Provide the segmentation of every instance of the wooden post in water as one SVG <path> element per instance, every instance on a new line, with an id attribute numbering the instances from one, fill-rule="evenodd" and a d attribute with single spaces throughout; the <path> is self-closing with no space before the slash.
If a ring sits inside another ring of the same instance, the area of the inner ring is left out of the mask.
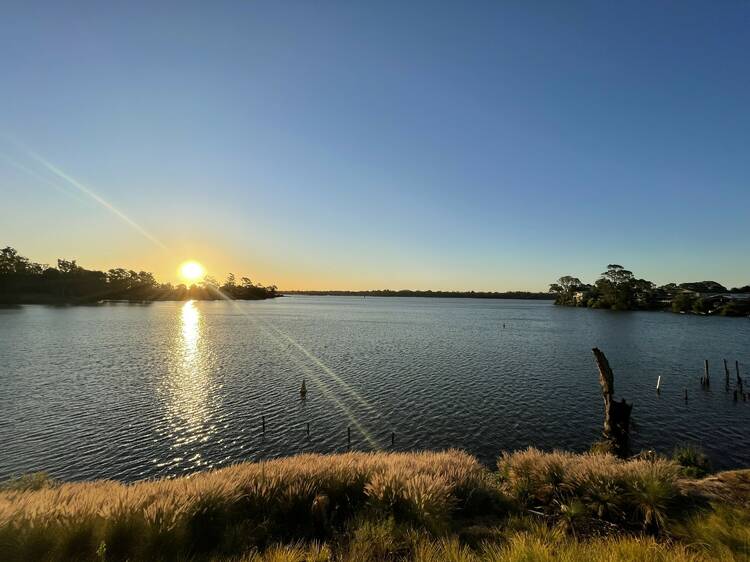
<path id="1" fill-rule="evenodd" d="M 657 393 L 660 393 L 660 388 L 661 376 L 659 375 L 657 380 L 656 389 Z"/>
<path id="2" fill-rule="evenodd" d="M 617 455 L 623 457 L 627 456 L 629 449 L 629 424 L 632 405 L 627 404 L 624 399 L 618 402 L 614 398 L 614 376 L 606 356 L 597 348 L 592 348 L 599 373 L 599 380 L 602 390 L 605 408 L 604 431 L 604 437 L 611 442 Z"/>
<path id="3" fill-rule="evenodd" d="M 708 387 L 710 384 L 709 366 L 708 361 L 706 358 L 704 361 L 704 369 L 705 373 L 704 382 L 704 386 Z"/>
<path id="4" fill-rule="evenodd" d="M 727 392 L 729 390 L 730 380 L 730 374 L 728 366 L 727 361 L 726 359 L 723 360 L 725 372 L 725 384 Z"/>
<path id="5" fill-rule="evenodd" d="M 736 379 L 738 384 L 741 384 L 742 382 L 741 376 L 740 375 L 739 364 L 738 360 L 735 361 Z"/>
<path id="6" fill-rule="evenodd" d="M 304 377 L 300 388 L 300 395 L 301 399 L 305 399 L 307 392 L 305 381 Z"/>
<path id="7" fill-rule="evenodd" d="M 395 432 L 392 432 L 391 435 L 391 445 L 394 446 L 395 444 Z"/>
<path id="8" fill-rule="evenodd" d="M 310 437 L 310 424 L 311 423 L 307 422 L 306 427 L 306 433 L 309 440 Z"/>
<path id="9" fill-rule="evenodd" d="M 684 390 L 684 397 L 686 403 L 688 400 L 688 390 L 686 387 Z"/>

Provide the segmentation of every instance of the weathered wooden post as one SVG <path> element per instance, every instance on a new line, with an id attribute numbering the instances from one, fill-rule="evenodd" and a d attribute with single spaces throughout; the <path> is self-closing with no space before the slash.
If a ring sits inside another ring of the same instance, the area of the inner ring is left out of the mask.
<path id="1" fill-rule="evenodd" d="M 657 380 L 656 389 L 657 394 L 660 393 L 660 388 L 661 376 L 659 375 Z"/>
<path id="2" fill-rule="evenodd" d="M 703 380 L 703 383 L 706 387 L 710 386 L 709 364 L 707 359 L 705 359 L 704 362 L 704 366 L 705 376 Z"/>
<path id="3" fill-rule="evenodd" d="M 300 388 L 300 395 L 301 399 L 305 399 L 307 392 L 305 381 L 304 377 Z"/>
<path id="4" fill-rule="evenodd" d="M 614 398 L 614 377 L 606 356 L 597 348 L 592 348 L 599 373 L 599 380 L 602 390 L 605 409 L 604 429 L 603 436 L 612 443 L 615 452 L 618 456 L 625 457 L 629 451 L 629 427 L 632 405 L 626 403 L 624 399 L 618 402 Z"/>
<path id="5" fill-rule="evenodd" d="M 310 436 L 310 424 L 308 421 L 306 424 L 306 431 L 307 437 L 309 440 Z"/>
<path id="6" fill-rule="evenodd" d="M 725 382 L 726 390 L 729 390 L 730 380 L 730 373 L 726 359 L 723 360 L 725 372 Z"/>

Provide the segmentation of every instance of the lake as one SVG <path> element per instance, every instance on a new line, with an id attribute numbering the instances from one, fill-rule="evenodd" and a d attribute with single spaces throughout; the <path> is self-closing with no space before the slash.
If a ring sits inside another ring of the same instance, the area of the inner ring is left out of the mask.
<path id="1" fill-rule="evenodd" d="M 750 379 L 750 319 L 705 317 L 656 312 L 621 312 L 555 307 L 549 301 L 291 296 L 268 301 L 171 302 L 70 307 L 26 306 L 0 309 L 0 478 L 41 469 L 62 480 L 112 478 L 127 480 L 178 475 L 245 460 L 257 460 L 303 452 L 341 452 L 347 449 L 347 428 L 351 429 L 351 448 L 358 450 L 466 449 L 491 466 L 501 451 L 533 446 L 584 451 L 601 435 L 603 404 L 591 347 L 604 350 L 614 371 L 616 395 L 633 403 L 633 446 L 668 453 L 681 441 L 702 445 L 718 469 L 750 465 L 750 402 L 734 401 L 724 385 L 723 358 L 730 362 L 733 389 L 735 360 L 739 360 L 742 374 Z M 704 358 L 710 361 L 712 384 L 709 391 L 700 386 Z M 309 393 L 303 402 L 298 394 L 303 377 Z M 658 396 L 654 388 L 660 374 L 662 390 Z"/>

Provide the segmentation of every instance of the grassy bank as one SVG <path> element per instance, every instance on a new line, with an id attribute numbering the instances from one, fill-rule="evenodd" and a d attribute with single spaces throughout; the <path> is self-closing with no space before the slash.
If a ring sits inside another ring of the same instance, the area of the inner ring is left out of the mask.
<path id="1" fill-rule="evenodd" d="M 578 455 L 540 452 L 532 449 L 500 457 L 497 471 L 488 471 L 472 457 L 462 452 L 387 454 L 304 455 L 260 463 L 248 463 L 174 480 L 145 481 L 129 485 L 107 481 L 55 484 L 38 477 L 12 482 L 0 494 L 0 560 L 583 560 L 750 560 L 750 514 L 745 493 L 750 481 L 743 471 L 698 480 L 686 478 L 686 471 L 674 462 L 656 457 L 622 461 L 608 455 Z"/>

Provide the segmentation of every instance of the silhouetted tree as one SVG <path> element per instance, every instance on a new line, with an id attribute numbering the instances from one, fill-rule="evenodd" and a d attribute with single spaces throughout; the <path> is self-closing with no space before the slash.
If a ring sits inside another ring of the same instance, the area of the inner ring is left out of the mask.
<path id="1" fill-rule="evenodd" d="M 103 300 L 141 300 L 145 301 L 160 300 L 211 299 L 223 298 L 214 279 L 208 276 L 201 285 L 188 288 L 184 285 L 159 284 L 151 272 L 114 268 L 105 272 L 85 269 L 77 264 L 76 260 L 58 259 L 56 268 L 31 262 L 11 247 L 5 247 L 0 252 L 0 302 L 7 303 L 71 301 L 69 302 L 87 302 Z M 227 281 L 230 289 L 227 294 L 230 298 L 253 299 L 276 297 L 275 286 L 272 290 L 250 285 L 247 290 L 238 291 L 231 273 Z"/>

